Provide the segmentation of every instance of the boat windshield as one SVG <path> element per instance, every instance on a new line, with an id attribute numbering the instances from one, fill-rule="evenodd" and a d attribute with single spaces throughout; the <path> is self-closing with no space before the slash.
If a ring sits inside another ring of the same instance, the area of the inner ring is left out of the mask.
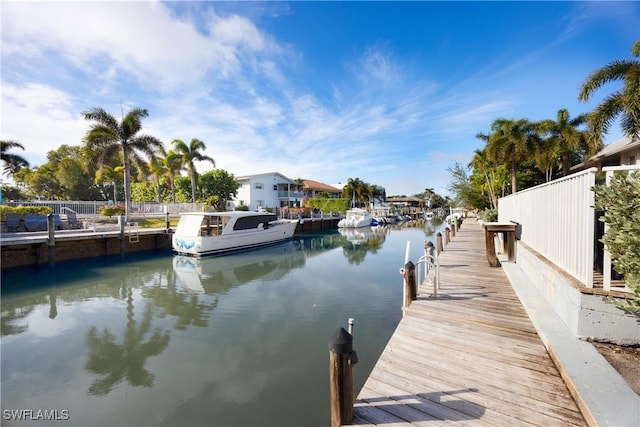
<path id="1" fill-rule="evenodd" d="M 203 217 L 199 215 L 182 215 L 178 224 L 175 234 L 183 236 L 198 236 L 200 232 L 200 227 Z"/>
<path id="2" fill-rule="evenodd" d="M 183 236 L 190 236 L 194 237 L 199 236 L 214 236 L 222 234 L 222 231 L 229 220 L 229 217 L 225 216 L 195 215 L 183 215 L 180 219 L 179 223 L 176 229 L 176 234 Z"/>

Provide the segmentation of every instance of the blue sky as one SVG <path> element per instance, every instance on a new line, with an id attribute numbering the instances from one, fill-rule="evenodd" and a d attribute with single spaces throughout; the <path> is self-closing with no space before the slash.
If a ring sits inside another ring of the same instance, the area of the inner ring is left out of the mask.
<path id="1" fill-rule="evenodd" d="M 172 139 L 202 139 L 218 167 L 238 176 L 270 172 L 335 184 L 355 178 L 385 187 L 388 195 L 413 194 L 432 188 L 445 195 L 450 176 L 446 169 L 456 162 L 467 164 L 482 142 L 474 137 L 479 132 L 487 133 L 496 118 L 554 119 L 558 110 L 567 107 L 572 117 L 591 110 L 606 96 L 619 88 L 614 83 L 601 88 L 587 104 L 576 100 L 582 82 L 594 70 L 618 59 L 631 59 L 630 47 L 640 35 L 640 2 L 231 2 L 27 1 L 2 1 L 1 88 L 2 92 L 1 139 L 21 142 L 27 148 L 23 154 L 34 166 L 46 162 L 46 153 L 64 144 L 80 145 L 89 125 L 80 112 L 99 106 L 117 117 L 135 106 L 148 109 L 142 133 L 154 135 L 169 147 Z M 607 144 L 623 136 L 617 124 L 604 139 Z M 196 166 L 203 172 L 212 167 L 205 163 Z"/>

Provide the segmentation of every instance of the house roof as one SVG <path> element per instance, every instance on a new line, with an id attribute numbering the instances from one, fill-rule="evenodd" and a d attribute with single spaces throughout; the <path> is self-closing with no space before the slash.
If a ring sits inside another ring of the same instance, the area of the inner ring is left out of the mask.
<path id="1" fill-rule="evenodd" d="M 640 136 L 636 136 L 635 138 L 625 137 L 606 146 L 600 151 L 590 158 L 589 158 L 587 162 L 590 163 L 600 160 L 633 148 L 640 147 Z"/>
<path id="2" fill-rule="evenodd" d="M 425 199 L 423 199 L 413 196 L 408 196 L 406 197 L 395 197 L 387 198 L 386 201 L 389 202 L 421 202 Z"/>
<path id="3" fill-rule="evenodd" d="M 320 182 L 307 179 L 303 179 L 303 188 L 307 188 L 319 191 L 324 191 L 330 193 L 339 193 L 342 191 L 337 188 Z"/>
<path id="4" fill-rule="evenodd" d="M 612 143 L 607 145 L 601 150 L 593 156 L 581 163 L 571 167 L 571 171 L 579 171 L 596 164 L 601 161 L 633 148 L 640 148 L 640 134 L 633 138 L 628 137 L 624 137 Z"/>
<path id="5" fill-rule="evenodd" d="M 253 178 L 256 178 L 266 176 L 278 176 L 282 178 L 284 180 L 291 183 L 295 183 L 295 181 L 289 178 L 278 172 L 268 172 L 266 173 L 262 173 L 258 174 L 248 175 L 236 177 L 237 182 L 238 181 L 247 181 Z"/>

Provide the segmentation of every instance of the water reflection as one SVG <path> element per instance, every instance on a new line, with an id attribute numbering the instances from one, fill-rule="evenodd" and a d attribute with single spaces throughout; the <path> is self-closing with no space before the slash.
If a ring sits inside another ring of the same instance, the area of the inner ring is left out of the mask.
<path id="1" fill-rule="evenodd" d="M 89 426 L 108 415 L 112 425 L 283 425 L 281 413 L 295 411 L 294 419 L 305 419 L 311 425 L 327 425 L 326 341 L 328 334 L 349 317 L 357 317 L 361 328 L 358 334 L 362 376 L 371 368 L 400 317 L 401 288 L 396 268 L 401 265 L 407 238 L 422 242 L 429 230 L 425 227 L 394 229 L 379 226 L 360 235 L 337 232 L 298 236 L 291 242 L 269 248 L 221 257 L 198 259 L 161 254 L 58 265 L 54 268 L 2 274 L 2 408 L 71 408 L 75 425 Z"/>
<path id="2" fill-rule="evenodd" d="M 218 294 L 240 284 L 249 283 L 259 278 L 275 280 L 281 278 L 293 269 L 302 267 L 305 263 L 305 256 L 302 245 L 298 242 L 291 241 L 276 246 L 227 256 L 203 258 L 196 258 L 176 255 L 173 259 L 173 269 L 182 286 L 193 293 Z"/>
<path id="3" fill-rule="evenodd" d="M 158 355 L 168 346 L 170 339 L 169 332 L 156 327 L 150 337 L 146 339 L 152 324 L 153 312 L 151 303 L 145 306 L 141 321 L 137 322 L 134 315 L 133 290 L 129 287 L 126 291 L 127 297 L 126 316 L 127 320 L 125 332 L 121 344 L 117 344 L 115 335 L 107 328 L 99 332 L 97 327 L 90 326 L 87 335 L 87 341 L 89 353 L 85 369 L 101 376 L 102 377 L 94 380 L 88 390 L 88 394 L 98 396 L 107 394 L 120 382 L 127 381 L 130 386 L 152 387 L 155 375 L 149 372 L 144 366 L 149 357 Z"/>

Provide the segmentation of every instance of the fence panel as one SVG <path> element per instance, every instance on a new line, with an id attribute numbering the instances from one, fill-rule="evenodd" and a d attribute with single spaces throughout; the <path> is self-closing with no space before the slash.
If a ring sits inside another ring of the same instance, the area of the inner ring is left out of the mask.
<path id="1" fill-rule="evenodd" d="M 589 288 L 593 287 L 594 237 L 595 233 L 594 193 L 591 189 L 595 184 L 596 167 L 591 169 L 522 191 L 512 195 L 499 199 L 498 208 L 499 222 L 516 221 L 522 225 L 521 240 L 584 284 Z"/>

